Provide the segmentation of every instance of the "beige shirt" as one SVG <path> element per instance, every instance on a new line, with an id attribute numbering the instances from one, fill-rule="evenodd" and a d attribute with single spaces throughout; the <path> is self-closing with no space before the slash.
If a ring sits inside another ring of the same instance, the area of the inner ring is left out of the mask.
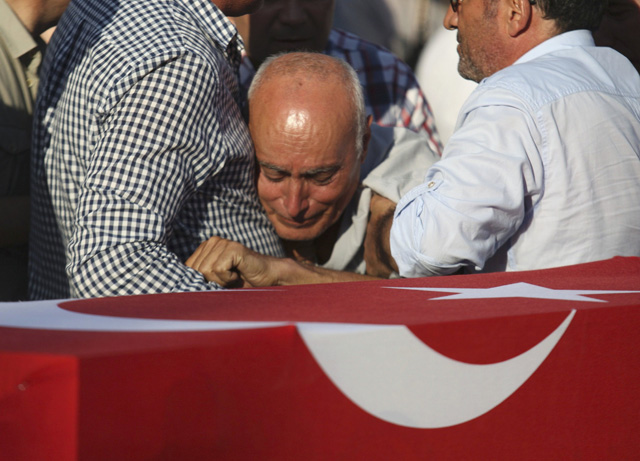
<path id="1" fill-rule="evenodd" d="M 0 0 L 0 209 L 3 217 L 0 221 L 0 247 L 10 244 L 26 242 L 26 230 L 28 223 L 29 165 L 32 117 L 38 82 L 38 70 L 45 44 L 36 42 L 4 0 Z"/>
<path id="2" fill-rule="evenodd" d="M 32 115 L 38 83 L 37 71 L 41 61 L 43 45 L 36 42 L 4 0 L 0 0 L 0 197 L 10 195 L 26 195 L 28 191 L 28 163 Z"/>

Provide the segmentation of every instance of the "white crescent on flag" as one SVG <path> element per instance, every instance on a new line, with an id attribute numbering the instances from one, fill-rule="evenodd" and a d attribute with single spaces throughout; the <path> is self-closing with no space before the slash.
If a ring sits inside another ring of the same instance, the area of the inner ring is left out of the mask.
<path id="1" fill-rule="evenodd" d="M 300 333 L 316 360 L 335 385 L 352 401 L 365 411 L 385 421 L 407 427 L 426 429 L 448 427 L 469 421 L 487 413 L 514 393 L 535 371 L 546 358 L 565 332 L 576 311 L 572 311 L 559 326 L 540 343 L 518 356 L 502 362 L 484 365 L 470 364 L 454 360 L 442 355 L 417 338 L 406 326 L 392 326 L 298 323 Z"/>

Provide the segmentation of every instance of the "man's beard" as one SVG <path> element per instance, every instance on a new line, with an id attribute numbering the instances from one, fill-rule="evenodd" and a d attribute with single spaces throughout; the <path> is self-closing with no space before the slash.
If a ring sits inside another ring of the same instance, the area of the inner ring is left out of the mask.
<path id="1" fill-rule="evenodd" d="M 479 83 L 484 77 L 483 72 L 474 64 L 472 60 L 461 54 L 459 57 L 458 69 L 458 73 L 464 78 Z"/>

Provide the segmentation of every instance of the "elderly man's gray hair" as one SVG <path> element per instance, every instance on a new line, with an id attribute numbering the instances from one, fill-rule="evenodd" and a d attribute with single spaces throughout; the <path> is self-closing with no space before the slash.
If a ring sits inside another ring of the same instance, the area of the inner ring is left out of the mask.
<path id="1" fill-rule="evenodd" d="M 361 158 L 363 151 L 363 138 L 366 127 L 366 118 L 364 96 L 361 84 L 355 71 L 348 63 L 343 60 L 319 53 L 311 52 L 293 52 L 278 54 L 267 58 L 260 67 L 253 79 L 248 92 L 249 101 L 259 87 L 264 83 L 274 77 L 288 75 L 300 74 L 313 79 L 324 80 L 330 77 L 337 77 L 341 79 L 347 93 L 351 98 L 354 116 L 354 125 L 356 136 L 356 151 Z"/>

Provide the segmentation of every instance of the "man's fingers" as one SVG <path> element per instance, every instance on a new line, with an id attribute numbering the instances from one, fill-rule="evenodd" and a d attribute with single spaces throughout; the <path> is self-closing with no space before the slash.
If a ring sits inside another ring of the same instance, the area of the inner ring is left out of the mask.
<path id="1" fill-rule="evenodd" d="M 222 286 L 231 288 L 252 286 L 242 279 L 237 269 L 245 254 L 250 251 L 240 244 L 218 237 L 212 237 L 201 244 L 189 258 L 185 264 L 190 267 L 202 273 L 207 280 L 218 284 Z"/>
<path id="2" fill-rule="evenodd" d="M 185 265 L 199 271 L 203 264 L 211 253 L 216 251 L 218 245 L 222 239 L 214 236 L 203 242 L 199 246 L 190 257 L 186 261 Z"/>
<path id="3" fill-rule="evenodd" d="M 201 262 L 203 255 L 203 249 L 206 243 L 207 242 L 202 242 L 194 252 L 187 260 L 185 263 L 185 265 L 194 269 L 198 271 L 199 263 Z"/>

